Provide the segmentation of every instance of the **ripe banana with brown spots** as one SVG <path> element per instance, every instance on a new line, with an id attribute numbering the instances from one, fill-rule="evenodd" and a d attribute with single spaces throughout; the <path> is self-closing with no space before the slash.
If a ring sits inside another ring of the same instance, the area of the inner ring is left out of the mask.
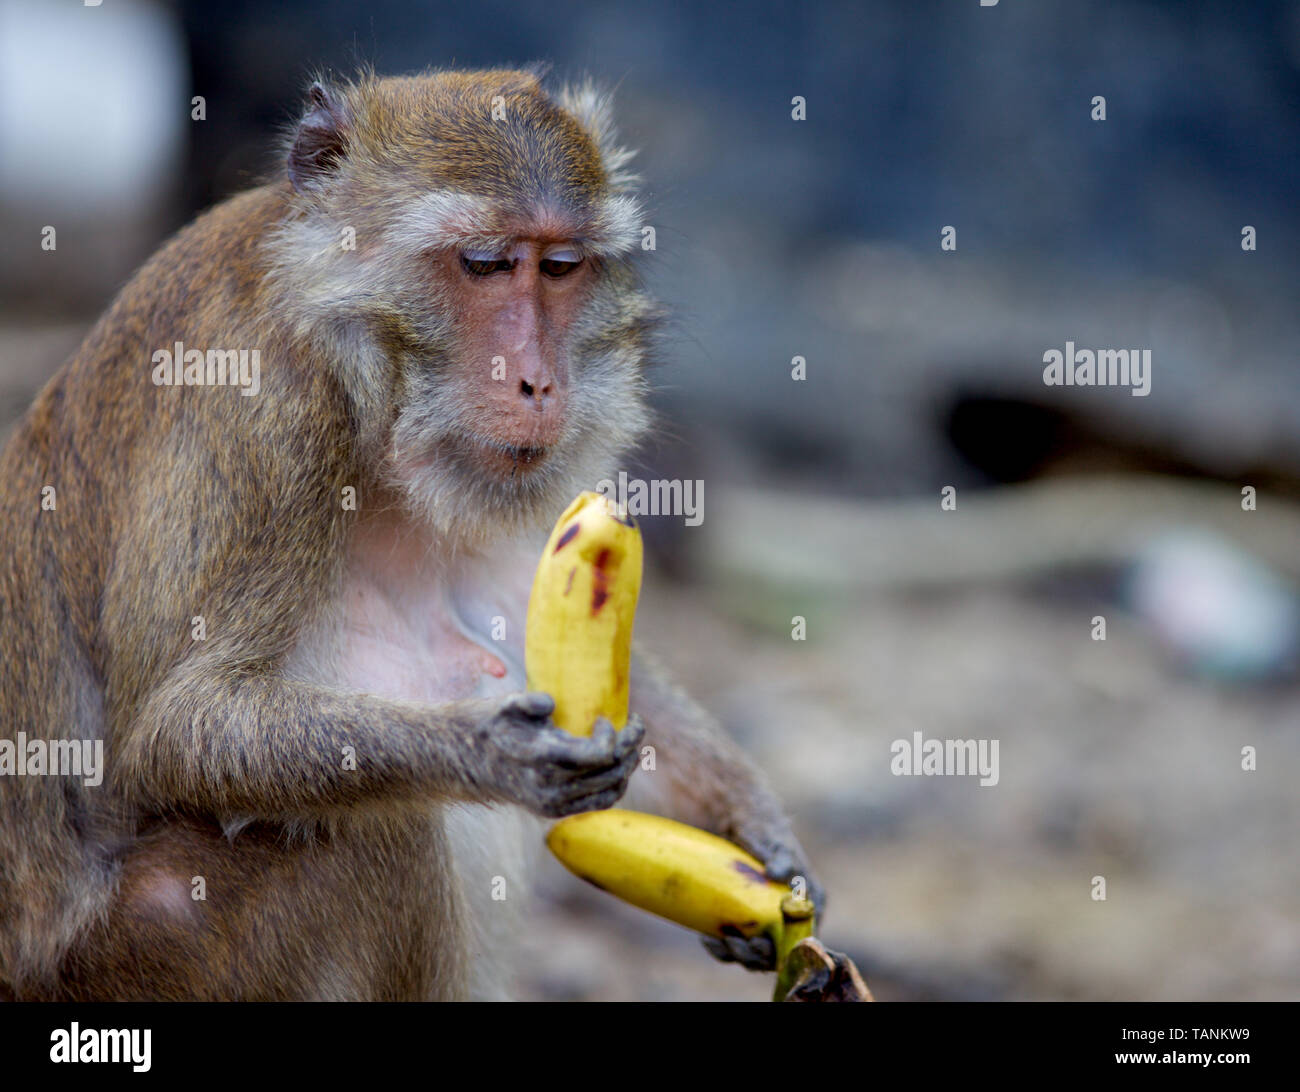
<path id="1" fill-rule="evenodd" d="M 583 491 L 560 516 L 543 551 L 532 585 L 525 631 L 525 661 L 528 689 L 549 693 L 555 701 L 554 724 L 575 735 L 590 736 L 596 719 L 604 716 L 619 730 L 627 724 L 632 629 L 642 580 L 643 550 L 640 531 L 633 520 L 604 495 Z"/>

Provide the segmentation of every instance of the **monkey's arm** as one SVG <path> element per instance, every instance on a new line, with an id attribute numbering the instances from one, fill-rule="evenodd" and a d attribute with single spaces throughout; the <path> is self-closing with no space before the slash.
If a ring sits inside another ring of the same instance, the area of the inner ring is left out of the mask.
<path id="1" fill-rule="evenodd" d="M 277 675 L 217 669 L 201 660 L 171 673 L 116 742 L 113 773 L 119 788 L 134 802 L 152 809 L 188 808 L 223 817 L 282 819 L 313 817 L 385 801 L 438 799 L 518 803 L 548 818 L 611 805 L 622 793 L 635 762 L 642 728 L 616 734 L 605 722 L 591 738 L 576 738 L 550 724 L 553 701 L 541 694 L 514 695 L 502 701 L 469 700 L 432 707 L 327 689 Z"/>
<path id="2" fill-rule="evenodd" d="M 815 878 L 783 808 L 764 776 L 710 715 L 669 679 L 667 672 L 640 647 L 633 656 L 630 689 L 634 711 L 646 722 L 645 742 L 655 748 L 655 771 L 643 771 L 631 781 L 625 805 L 659 812 L 734 841 L 765 863 L 767 875 L 781 883 L 804 877 L 808 894 L 821 914 L 825 904 L 824 890 Z M 752 969 L 770 969 L 773 952 L 765 939 L 706 942 L 706 946 L 719 958 L 739 961 Z"/>

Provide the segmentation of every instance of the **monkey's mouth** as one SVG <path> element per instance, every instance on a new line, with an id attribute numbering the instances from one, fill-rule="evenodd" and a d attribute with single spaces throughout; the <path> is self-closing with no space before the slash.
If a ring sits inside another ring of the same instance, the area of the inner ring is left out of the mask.
<path id="1" fill-rule="evenodd" d="M 528 473 L 538 467 L 546 458 L 550 449 L 545 445 L 513 444 L 481 436 L 476 438 L 483 454 L 485 464 L 493 470 L 511 477 Z"/>

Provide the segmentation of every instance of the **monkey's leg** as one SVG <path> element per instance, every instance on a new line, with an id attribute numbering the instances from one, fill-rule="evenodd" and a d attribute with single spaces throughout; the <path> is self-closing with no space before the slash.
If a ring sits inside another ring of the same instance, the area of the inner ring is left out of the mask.
<path id="1" fill-rule="evenodd" d="M 89 930 L 70 953 L 60 974 L 64 997 L 74 1000 L 405 1000 L 460 997 L 464 994 L 463 912 L 455 885 L 434 882 L 437 871 L 450 858 L 447 839 L 437 816 L 340 821 L 306 835 L 268 824 L 248 827 L 229 840 L 217 826 L 188 820 L 160 825 L 139 838 L 121 857 L 116 892 L 106 918 Z"/>

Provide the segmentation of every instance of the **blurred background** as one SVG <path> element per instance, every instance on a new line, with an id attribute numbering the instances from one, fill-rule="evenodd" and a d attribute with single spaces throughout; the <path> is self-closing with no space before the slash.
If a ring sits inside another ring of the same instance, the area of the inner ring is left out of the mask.
<path id="1" fill-rule="evenodd" d="M 621 132 L 636 148 L 657 243 L 646 276 L 674 315 L 653 380 L 663 431 L 628 470 L 646 477 L 704 480 L 705 522 L 646 518 L 653 559 L 637 629 L 770 773 L 832 895 L 823 937 L 854 957 L 880 999 L 1267 999 L 1300 997 L 1300 606 L 1300 268 L 1300 4 L 925 0 L 734 4 L 366 0 L 225 4 L 0 0 L 0 430 L 6 432 L 142 258 L 200 209 L 269 175 L 313 73 L 552 62 L 556 81 L 590 74 L 616 90 Z M 771 981 L 709 961 L 689 934 L 616 903 L 548 864 L 520 991 L 527 998 L 764 999 Z M 1043 385 L 1043 352 L 1077 346 L 1152 350 L 1151 392 Z M 1000 740 L 1000 782 L 890 774 L 892 741 L 927 737 Z M 940 510 L 943 487 L 956 487 L 956 510 Z M 939 249 L 944 227 L 956 228 L 956 250 Z M 57 228 L 57 250 L 41 249 L 44 227 Z M 794 617 L 807 619 L 807 640 L 791 640 Z M 791 381 L 792 358 L 805 359 L 807 380 Z M 793 97 L 806 99 L 806 121 L 791 120 Z"/>

